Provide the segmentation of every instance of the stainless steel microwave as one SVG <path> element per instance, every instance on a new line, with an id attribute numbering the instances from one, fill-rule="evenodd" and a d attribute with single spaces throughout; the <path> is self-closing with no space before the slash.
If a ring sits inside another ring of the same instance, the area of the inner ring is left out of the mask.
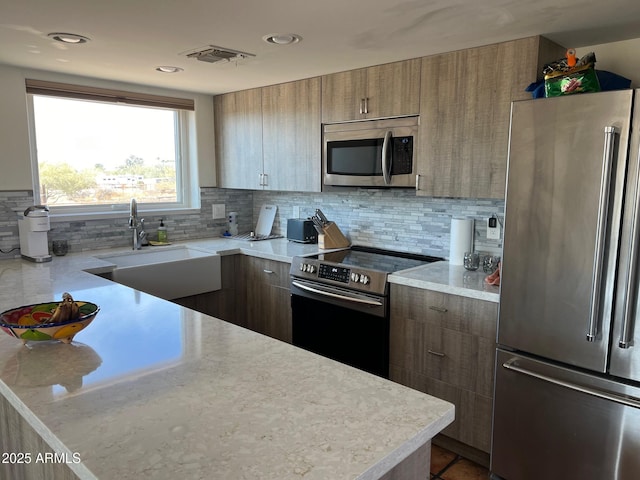
<path id="1" fill-rule="evenodd" d="M 418 116 L 390 119 L 370 120 L 336 124 L 324 124 L 323 129 L 323 184 L 327 186 L 376 187 L 415 187 L 416 179 L 416 155 L 418 124 Z"/>

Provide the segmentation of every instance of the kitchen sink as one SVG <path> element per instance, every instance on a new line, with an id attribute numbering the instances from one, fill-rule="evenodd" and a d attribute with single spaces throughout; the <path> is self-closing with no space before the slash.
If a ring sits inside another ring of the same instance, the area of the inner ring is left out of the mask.
<path id="1" fill-rule="evenodd" d="M 158 250 L 139 250 L 113 254 L 98 255 L 94 257 L 113 265 L 113 269 L 108 274 L 104 276 L 116 282 L 168 300 L 219 290 L 221 286 L 221 263 L 219 254 L 204 251 L 184 246 L 175 247 L 158 247 Z"/>

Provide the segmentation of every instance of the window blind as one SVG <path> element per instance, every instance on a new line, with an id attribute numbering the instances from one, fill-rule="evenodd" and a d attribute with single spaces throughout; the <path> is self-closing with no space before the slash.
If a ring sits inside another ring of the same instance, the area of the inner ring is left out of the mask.
<path id="1" fill-rule="evenodd" d="M 181 98 L 155 95 L 118 90 L 93 87 L 30 79 L 26 79 L 26 91 L 30 94 L 44 95 L 78 99 L 145 106 L 195 111 L 194 100 Z"/>

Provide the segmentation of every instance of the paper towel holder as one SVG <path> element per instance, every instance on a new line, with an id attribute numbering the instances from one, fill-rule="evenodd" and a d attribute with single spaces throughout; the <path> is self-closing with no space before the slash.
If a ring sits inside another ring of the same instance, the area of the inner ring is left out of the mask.
<path id="1" fill-rule="evenodd" d="M 452 217 L 451 221 L 450 236 L 450 248 L 449 263 L 452 265 L 463 265 L 464 261 L 464 255 L 466 252 L 473 251 L 474 243 L 474 218 L 460 218 Z"/>

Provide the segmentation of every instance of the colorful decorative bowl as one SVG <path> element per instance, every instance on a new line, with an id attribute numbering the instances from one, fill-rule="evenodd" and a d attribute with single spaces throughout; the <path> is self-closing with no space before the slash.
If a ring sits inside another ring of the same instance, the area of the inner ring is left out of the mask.
<path id="1" fill-rule="evenodd" d="M 25 344 L 29 341 L 59 340 L 65 343 L 70 343 L 75 335 L 91 323 L 99 311 L 99 306 L 91 302 L 77 301 L 80 317 L 56 323 L 46 323 L 52 316 L 58 306 L 62 302 L 53 302 L 29 305 L 5 311 L 0 316 L 0 328 L 8 334 L 22 340 Z"/>

